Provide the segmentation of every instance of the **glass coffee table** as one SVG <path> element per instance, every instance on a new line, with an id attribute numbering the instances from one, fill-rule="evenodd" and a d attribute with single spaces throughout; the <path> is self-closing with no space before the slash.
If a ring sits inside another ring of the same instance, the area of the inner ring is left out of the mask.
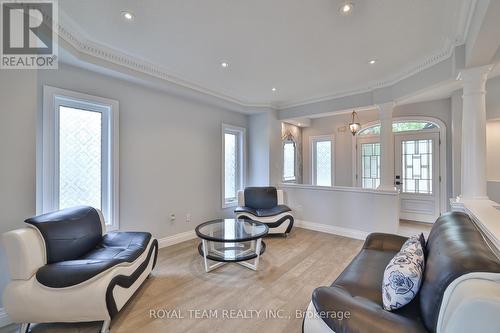
<path id="1" fill-rule="evenodd" d="M 266 246 L 262 239 L 263 236 L 267 235 L 269 229 L 266 224 L 246 219 L 219 219 L 203 223 L 197 226 L 195 231 L 201 242 L 198 247 L 198 251 L 204 259 L 205 272 L 209 272 L 229 262 L 234 262 L 253 270 L 257 270 L 260 256 L 264 253 Z M 215 264 L 209 265 L 209 260 L 218 262 Z M 246 262 L 253 259 L 253 263 Z"/>

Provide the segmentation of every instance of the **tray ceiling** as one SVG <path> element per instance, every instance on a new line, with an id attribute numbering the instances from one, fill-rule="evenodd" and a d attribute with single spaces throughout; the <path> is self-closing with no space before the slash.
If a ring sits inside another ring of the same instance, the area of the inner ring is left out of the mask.
<path id="1" fill-rule="evenodd" d="M 190 0 L 149 0 L 135 1 L 113 0 L 65 0 L 59 2 L 65 27 L 76 35 L 105 49 L 148 66 L 153 66 L 173 80 L 248 104 L 261 104 L 288 105 L 373 89 L 402 78 L 448 57 L 454 45 L 463 43 L 467 23 L 472 9 L 471 0 L 356 0 L 352 15 L 342 16 L 338 10 L 341 0 L 212 0 L 208 1 Z M 124 20 L 122 11 L 130 11 L 135 16 L 132 21 Z M 226 69 L 221 66 L 222 61 L 230 64 Z M 371 59 L 378 60 L 372 65 L 368 64 Z"/>

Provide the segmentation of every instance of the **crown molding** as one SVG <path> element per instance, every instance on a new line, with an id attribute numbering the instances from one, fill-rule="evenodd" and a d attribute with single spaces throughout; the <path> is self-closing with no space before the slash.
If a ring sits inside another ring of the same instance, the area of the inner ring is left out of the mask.
<path id="1" fill-rule="evenodd" d="M 179 86 L 235 104 L 242 107 L 273 107 L 269 104 L 250 103 L 223 93 L 216 92 L 209 89 L 205 88 L 198 84 L 185 80 L 173 75 L 159 66 L 137 58 L 133 57 L 86 39 L 80 39 L 60 24 L 58 35 L 74 48 L 77 52 L 109 62 L 150 76 L 159 79 L 175 84 Z"/>
<path id="2" fill-rule="evenodd" d="M 278 105 L 279 109 L 284 109 L 311 104 L 354 95 L 373 92 L 375 90 L 385 88 L 393 85 L 399 82 L 423 71 L 441 62 L 446 60 L 452 56 L 454 50 L 457 45 L 451 43 L 449 39 L 448 39 L 445 46 L 437 52 L 421 61 L 410 66 L 396 74 L 389 76 L 382 80 L 373 81 L 357 89 L 350 90 L 309 99 L 296 101 Z"/>
<path id="3" fill-rule="evenodd" d="M 68 43 L 72 48 L 78 52 L 113 64 L 124 67 L 179 86 L 235 104 L 241 107 L 250 108 L 274 108 L 273 103 L 253 103 L 242 98 L 234 97 L 228 93 L 222 92 L 217 92 L 202 86 L 202 85 L 191 80 L 186 80 L 158 65 L 147 61 L 124 53 L 91 40 L 63 10 L 60 10 L 60 19 L 58 23 L 58 36 Z"/>
<path id="4" fill-rule="evenodd" d="M 244 108 L 267 108 L 280 110 L 365 93 L 370 93 L 378 89 L 389 87 L 394 85 L 401 81 L 421 72 L 451 57 L 456 46 L 462 45 L 467 37 L 477 0 L 463 0 L 457 14 L 458 21 L 452 34 L 447 39 L 442 49 L 394 74 L 383 79 L 370 82 L 356 88 L 311 98 L 285 102 L 256 103 L 246 100 L 240 96 L 235 97 L 232 93 L 215 91 L 205 87 L 201 84 L 193 81 L 181 78 L 181 75 L 176 74 L 158 65 L 122 52 L 91 40 L 64 11 L 60 10 L 60 17 L 58 29 L 58 35 L 62 38 L 78 52 L 125 68 L 130 69 L 202 94 L 214 97 L 237 105 Z"/>
<path id="5" fill-rule="evenodd" d="M 463 0 L 457 14 L 457 22 L 451 36 L 448 37 L 443 48 L 439 50 L 427 57 L 411 65 L 397 73 L 380 80 L 373 81 L 358 88 L 321 96 L 314 98 L 293 101 L 278 105 L 278 109 L 284 109 L 311 104 L 354 95 L 373 92 L 374 90 L 392 86 L 397 83 L 423 71 L 451 57 L 456 47 L 465 43 L 468 34 L 475 9 L 478 0 Z"/>

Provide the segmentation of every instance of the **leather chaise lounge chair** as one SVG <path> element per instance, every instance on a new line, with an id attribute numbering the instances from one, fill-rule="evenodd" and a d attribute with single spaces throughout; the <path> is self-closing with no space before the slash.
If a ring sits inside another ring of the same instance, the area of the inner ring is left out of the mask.
<path id="1" fill-rule="evenodd" d="M 303 325 L 303 333 L 338 333 L 359 332 L 382 333 L 419 333 L 430 332 L 447 333 L 476 332 L 487 333 L 500 332 L 500 261 L 483 237 L 480 231 L 466 214 L 453 212 L 442 216 L 434 224 L 424 249 L 425 257 L 425 269 L 421 286 L 418 294 L 410 303 L 397 310 L 389 312 L 382 308 L 382 283 L 385 267 L 399 250 L 407 238 L 395 235 L 377 233 L 369 235 L 359 253 L 330 287 L 322 287 L 315 289 Z M 343 317 L 346 312 L 349 311 L 349 318 Z"/>
<path id="2" fill-rule="evenodd" d="M 291 210 L 288 206 L 284 205 L 284 194 L 282 190 L 278 190 L 274 187 L 248 187 L 243 191 L 238 191 L 238 206 L 235 210 L 236 218 L 249 219 L 264 223 L 269 227 L 269 234 L 282 234 L 287 235 L 291 231 L 294 222 L 294 218 Z"/>
<path id="3" fill-rule="evenodd" d="M 100 211 L 89 206 L 80 206 L 34 217 L 26 220 L 28 227 L 4 233 L 3 237 L 11 279 L 5 290 L 3 299 L 6 312 L 13 321 L 22 324 L 20 332 L 25 333 L 29 328 L 29 323 L 78 322 L 103 321 L 102 333 L 108 332 L 111 319 L 120 311 L 149 275 L 155 265 L 159 243 L 150 233 L 140 232 L 115 232 L 105 233 L 104 219 Z"/>

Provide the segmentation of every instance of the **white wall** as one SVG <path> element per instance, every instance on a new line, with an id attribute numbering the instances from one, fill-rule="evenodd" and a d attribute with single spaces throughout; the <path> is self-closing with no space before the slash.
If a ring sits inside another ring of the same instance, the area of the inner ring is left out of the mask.
<path id="1" fill-rule="evenodd" d="M 375 232 L 397 233 L 399 224 L 399 194 L 395 192 L 377 191 L 348 187 L 320 187 L 309 185 L 283 184 L 279 186 L 285 190 L 287 203 L 292 209 L 299 224 L 303 221 L 314 223 L 308 226 L 316 230 L 342 234 L 348 236 L 363 239 L 368 233 Z"/>
<path id="2" fill-rule="evenodd" d="M 488 183 L 487 192 L 490 199 L 500 203 L 500 123 L 500 76 L 489 80 L 488 79 L 486 87 L 487 92 L 486 97 L 486 109 L 488 122 L 487 125 L 487 175 Z"/>
<path id="3" fill-rule="evenodd" d="M 48 85 L 118 100 L 120 104 L 120 229 L 149 231 L 159 238 L 190 230 L 203 221 L 223 216 L 232 216 L 232 209 L 222 210 L 221 205 L 221 122 L 247 127 L 247 116 L 174 97 L 165 93 L 60 63 L 59 70 L 27 71 L 2 71 L 0 78 L 0 155 L 2 159 L 0 166 L 0 232 L 22 227 L 24 219 L 35 214 L 36 132 L 36 118 L 42 104 L 42 86 Z M 8 280 L 2 251 L 0 255 L 0 292 Z M 191 213 L 191 223 L 184 222 L 186 213 Z M 173 213 L 177 215 L 177 220 L 171 223 L 169 216 Z"/>
<path id="4" fill-rule="evenodd" d="M 496 121 L 489 121 L 487 124 L 487 179 L 491 181 L 496 181 L 500 182 L 500 120 Z"/>
<path id="5" fill-rule="evenodd" d="M 263 112 L 249 116 L 249 166 L 248 185 L 257 186 L 261 186 L 276 185 L 281 183 L 282 171 L 281 122 L 278 118 L 277 111 L 266 108 Z"/>
<path id="6" fill-rule="evenodd" d="M 35 214 L 35 165 L 36 161 L 35 144 L 36 133 L 35 128 L 37 114 L 36 109 L 36 91 L 37 75 L 36 71 L 20 70 L 2 70 L 0 74 L 0 181 L 0 234 L 7 231 L 23 226 L 23 220 Z M 0 309 L 2 305 L 2 292 L 9 279 L 3 249 L 0 243 Z"/>
<path id="7" fill-rule="evenodd" d="M 248 176 L 247 182 L 249 186 L 265 186 L 269 184 L 269 179 L 270 175 L 269 170 L 269 148 L 268 117 L 266 113 L 261 113 L 249 116 L 248 127 Z"/>
<path id="8" fill-rule="evenodd" d="M 39 90 L 39 105 L 41 105 L 41 90 L 44 84 L 117 100 L 120 105 L 120 228 L 124 230 L 142 230 L 149 231 L 159 238 L 193 229 L 197 224 L 209 219 L 233 214 L 231 209 L 221 210 L 221 126 L 222 122 L 247 128 L 247 116 L 242 114 L 219 109 L 185 100 L 134 84 L 104 76 L 71 66 L 61 65 L 58 71 L 41 71 L 38 78 Z M 177 218 L 176 222 L 170 222 L 169 214 L 176 214 Z M 185 215 L 191 213 L 191 223 L 185 223 Z"/>
<path id="9" fill-rule="evenodd" d="M 489 120 L 496 119 L 500 119 L 500 76 L 498 76 L 488 80 L 486 86 L 486 105 L 487 119 Z"/>
<path id="10" fill-rule="evenodd" d="M 282 152 L 281 129 L 282 129 L 281 122 L 278 118 L 278 111 L 274 110 L 268 112 L 268 116 L 270 133 L 269 137 L 270 153 L 270 184 L 274 186 L 279 185 L 282 181 L 282 175 L 283 165 Z"/>
<path id="11" fill-rule="evenodd" d="M 311 184 L 311 161 L 310 136 L 334 134 L 335 138 L 335 186 L 353 186 L 352 182 L 353 158 L 352 143 L 353 137 L 347 126 L 352 119 L 350 114 L 343 114 L 334 116 L 312 119 L 311 126 L 303 129 L 303 134 L 304 172 L 303 176 L 304 184 Z M 394 117 L 413 116 L 419 116 L 434 117 L 444 122 L 447 128 L 447 147 L 451 147 L 451 99 L 442 99 L 440 100 L 397 106 L 394 111 Z M 359 118 L 362 125 L 378 119 L 378 112 L 375 110 L 359 112 Z M 447 163 L 448 177 L 448 193 L 451 197 L 452 179 L 452 164 L 451 149 L 448 149 Z"/>
<path id="12" fill-rule="evenodd" d="M 461 144 L 462 122 L 463 105 L 462 102 L 462 90 L 458 90 L 453 93 L 451 100 L 451 127 L 452 143 L 451 148 L 452 152 L 452 196 L 450 196 L 454 198 L 461 194 Z"/>

